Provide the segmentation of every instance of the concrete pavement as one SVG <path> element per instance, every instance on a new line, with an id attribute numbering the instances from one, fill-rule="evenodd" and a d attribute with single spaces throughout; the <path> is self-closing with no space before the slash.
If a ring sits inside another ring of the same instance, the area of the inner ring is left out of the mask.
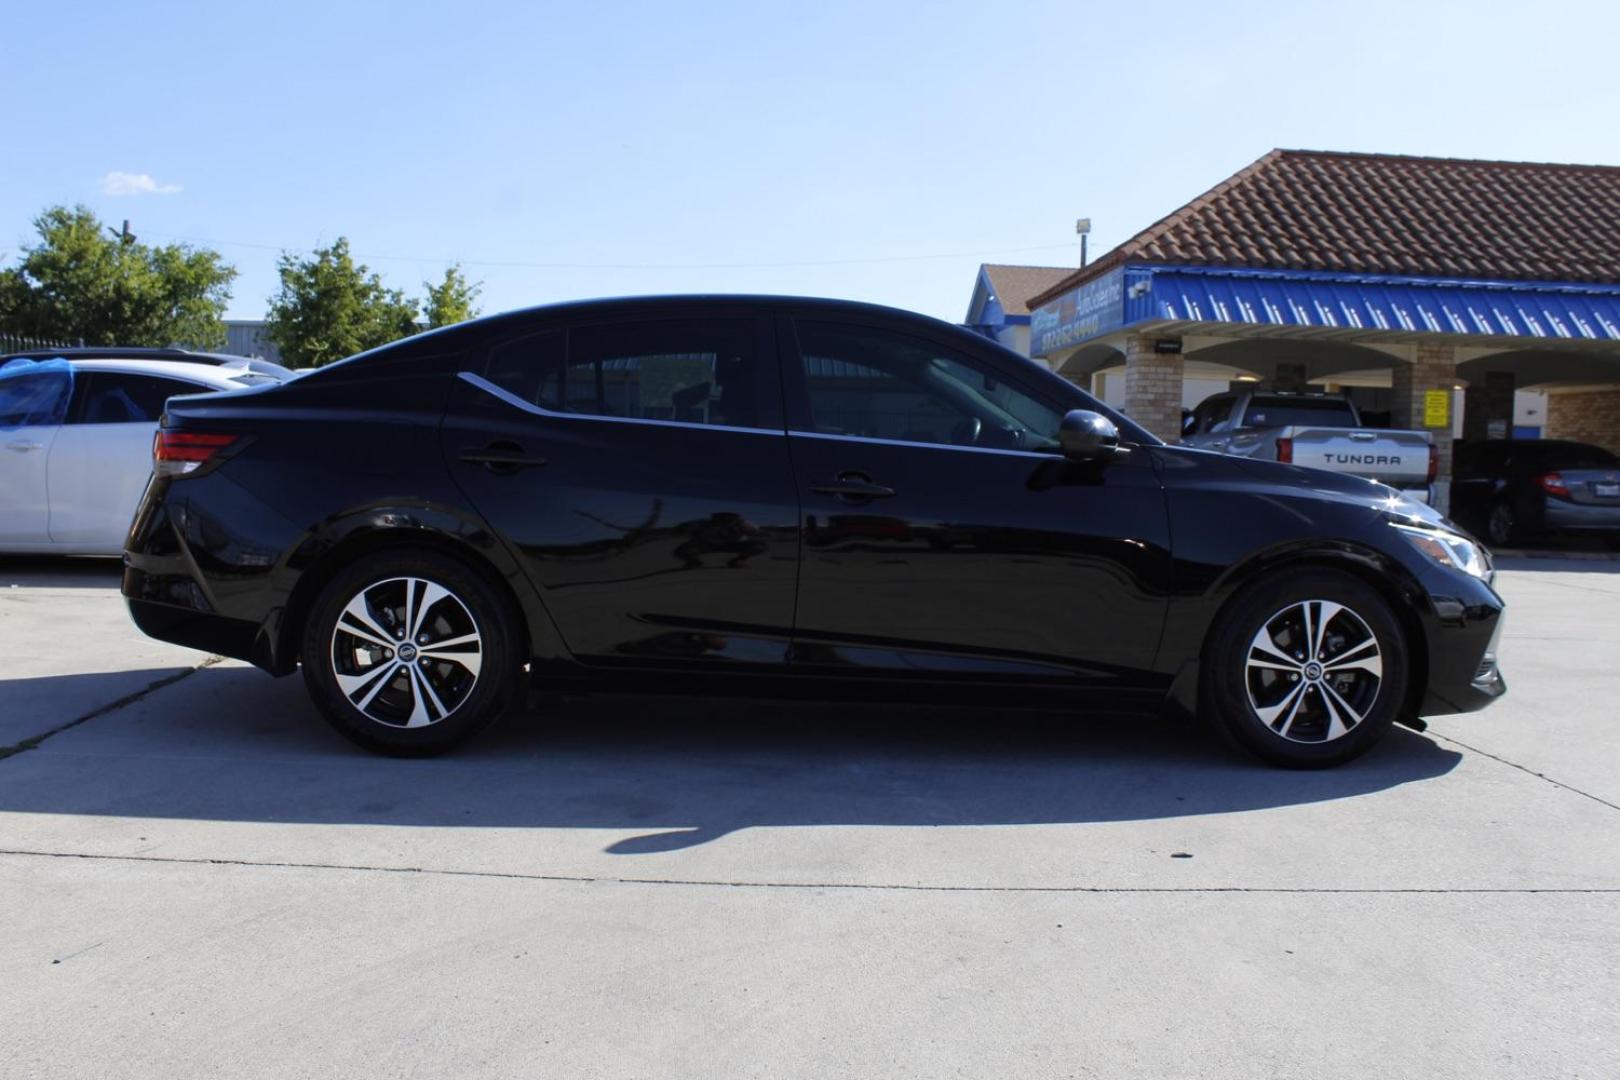
<path id="1" fill-rule="evenodd" d="M 54 654 L 20 598 L 50 586 L 53 604 L 107 643 L 104 670 L 170 675 L 200 654 L 153 654 L 117 609 L 110 576 L 62 588 L 46 566 L 1 573 L 0 655 L 30 654 L 90 718 L 0 762 L 0 1017 L 0 1075 L 325 1076 L 1253 1076 L 1604 1077 L 1619 1074 L 1620 785 L 1615 782 L 1620 562 L 1536 563 L 1504 570 L 1499 585 L 1512 606 L 1502 654 L 1512 693 L 1485 713 L 1438 719 L 1427 736 L 1399 730 L 1362 762 L 1321 775 L 1266 770 L 1176 727 L 1070 722 L 1048 715 L 597 697 L 504 728 L 454 758 L 411 763 L 364 756 L 326 730 L 294 679 L 276 681 L 230 662 L 195 671 L 112 709 L 130 684 L 73 679 L 74 657 Z M 8 665 L 0 674 L 7 735 L 60 729 L 61 711 L 35 716 L 38 671 Z"/>

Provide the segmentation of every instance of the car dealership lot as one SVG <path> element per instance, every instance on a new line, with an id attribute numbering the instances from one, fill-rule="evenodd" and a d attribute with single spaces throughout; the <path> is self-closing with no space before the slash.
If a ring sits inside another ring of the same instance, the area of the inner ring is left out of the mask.
<path id="1" fill-rule="evenodd" d="M 0 760 L 0 1014 L 0 1075 L 1118 1076 L 1613 1076 L 1619 1068 L 1620 738 L 1620 561 L 1504 559 L 1500 588 L 1511 606 L 1501 654 L 1511 693 L 1485 712 L 1435 721 L 1426 736 L 1399 729 L 1365 758 L 1323 774 L 1268 770 L 1176 726 L 1064 721 L 1050 714 L 600 697 L 555 703 L 446 759 L 397 762 L 356 751 L 321 722 L 298 683 L 146 640 L 127 623 L 110 564 L 0 561 L 0 746 L 39 745 Z"/>

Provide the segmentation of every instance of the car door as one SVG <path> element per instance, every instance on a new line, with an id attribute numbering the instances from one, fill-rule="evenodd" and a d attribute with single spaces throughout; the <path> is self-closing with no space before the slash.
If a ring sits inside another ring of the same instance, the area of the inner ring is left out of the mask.
<path id="1" fill-rule="evenodd" d="M 0 546 L 12 550 L 42 550 L 50 547 L 49 522 L 48 461 L 70 398 L 73 375 L 65 361 L 47 365 L 16 366 L 0 375 Z"/>
<path id="2" fill-rule="evenodd" d="M 779 373 L 768 320 L 746 307 L 670 312 L 600 324 L 549 325 L 535 322 L 492 338 L 472 356 L 442 430 L 449 468 L 477 510 L 517 553 L 573 657 L 594 664 L 778 667 L 785 663 L 791 637 L 798 559 L 798 504 L 782 417 Z"/>
<path id="3" fill-rule="evenodd" d="M 109 370 L 83 370 L 77 374 L 69 413 L 49 456 L 50 537 L 57 547 L 82 553 L 119 553 L 151 469 L 152 440 L 168 397 L 207 392 L 215 388 L 205 384 L 151 374 Z"/>
<path id="4" fill-rule="evenodd" d="M 784 365 L 790 424 L 790 445 L 804 511 L 804 540 L 793 656 L 795 666 L 877 674 L 1056 680 L 1124 688 L 1148 682 L 1165 616 L 1168 534 L 1166 505 L 1149 452 L 1140 448 L 1106 465 L 1071 464 L 1057 452 L 1057 429 L 1068 408 L 1098 406 L 1076 389 L 1070 397 L 1020 381 L 1013 361 L 1000 362 L 919 332 L 865 323 L 802 318 L 783 328 L 794 354 Z"/>

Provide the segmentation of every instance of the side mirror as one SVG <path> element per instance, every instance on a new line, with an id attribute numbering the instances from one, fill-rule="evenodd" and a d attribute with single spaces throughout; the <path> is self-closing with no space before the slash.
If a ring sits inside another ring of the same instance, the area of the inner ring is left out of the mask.
<path id="1" fill-rule="evenodd" d="M 1059 440 L 1065 457 L 1071 461 L 1086 462 L 1106 461 L 1127 452 L 1119 444 L 1119 433 L 1116 425 L 1106 417 L 1093 411 L 1077 409 L 1068 412 L 1060 423 Z"/>

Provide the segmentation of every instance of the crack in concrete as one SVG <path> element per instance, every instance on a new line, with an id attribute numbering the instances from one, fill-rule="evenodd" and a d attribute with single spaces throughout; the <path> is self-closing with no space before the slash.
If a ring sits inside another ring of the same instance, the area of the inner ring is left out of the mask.
<path id="1" fill-rule="evenodd" d="M 1556 787 L 1584 797 L 1613 810 L 1620 811 L 1620 805 L 1556 779 L 1538 771 L 1454 738 L 1440 733 L 1431 727 L 1426 733 L 1432 737 L 1464 749 L 1530 775 Z"/>
<path id="2" fill-rule="evenodd" d="M 0 848 L 0 856 L 249 868 L 336 871 L 576 884 L 602 884 L 757 889 L 964 893 L 1071 894 L 1250 894 L 1421 895 L 1444 894 L 1473 895 L 1620 895 L 1620 887 L 1321 887 L 1168 886 L 1048 886 L 940 885 L 889 883 L 731 881 L 727 880 L 574 875 L 375 865 L 60 852 Z"/>
<path id="3" fill-rule="evenodd" d="M 155 681 L 140 689 L 90 711 L 40 734 L 0 748 L 0 760 L 34 749 L 53 737 L 89 721 L 116 711 L 136 702 L 157 691 L 174 684 L 206 668 L 221 662 L 223 658 L 219 656 L 211 656 L 194 667 L 185 669 Z"/>

